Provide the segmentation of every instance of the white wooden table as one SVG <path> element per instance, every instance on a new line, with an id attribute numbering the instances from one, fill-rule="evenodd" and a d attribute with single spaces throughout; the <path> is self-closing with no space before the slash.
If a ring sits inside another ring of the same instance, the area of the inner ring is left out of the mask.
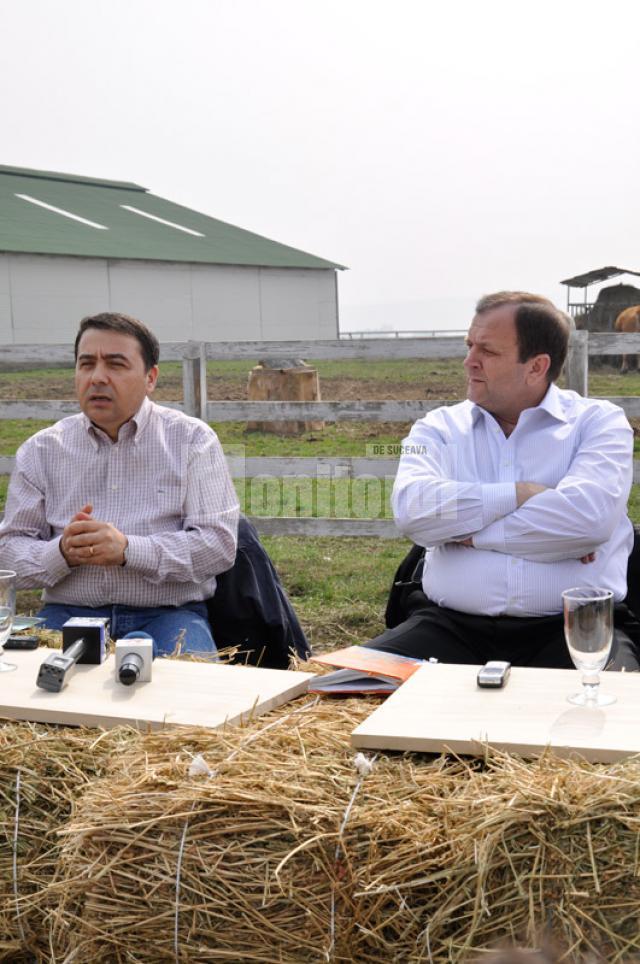
<path id="1" fill-rule="evenodd" d="M 113 654 L 102 665 L 78 665 L 61 693 L 50 693 L 35 686 L 40 662 L 53 650 L 40 648 L 30 652 L 6 652 L 4 659 L 18 667 L 14 672 L 0 674 L 0 716 L 16 720 L 105 727 L 128 724 L 157 729 L 169 725 L 196 725 L 215 728 L 227 723 L 240 723 L 252 716 L 267 712 L 304 693 L 313 674 L 251 667 L 158 658 L 153 662 L 152 681 L 125 686 L 115 680 Z"/>
<path id="2" fill-rule="evenodd" d="M 526 756 L 536 755 L 549 745 L 561 756 L 579 755 L 593 762 L 609 762 L 640 752 L 640 673 L 607 672 L 601 674 L 601 688 L 617 696 L 617 703 L 601 708 L 581 708 L 568 703 L 567 696 L 581 689 L 581 677 L 578 671 L 513 667 L 506 688 L 498 690 L 479 689 L 476 682 L 478 665 L 427 664 L 421 668 L 364 721 L 351 735 L 354 747 L 435 752 L 451 751 L 462 754 L 479 755 L 484 744 Z"/>

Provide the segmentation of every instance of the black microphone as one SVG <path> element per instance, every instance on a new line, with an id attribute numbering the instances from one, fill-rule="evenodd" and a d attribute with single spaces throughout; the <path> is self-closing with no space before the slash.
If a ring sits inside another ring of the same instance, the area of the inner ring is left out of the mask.
<path id="1" fill-rule="evenodd" d="M 131 632 L 125 638 L 116 641 L 115 648 L 115 672 L 116 680 L 127 687 L 137 682 L 150 682 L 152 677 L 152 664 L 154 657 L 154 642 L 152 637 L 146 633 Z"/>
<path id="2" fill-rule="evenodd" d="M 144 666 L 144 660 L 138 653 L 128 653 L 119 666 L 119 681 L 125 685 L 131 685 L 139 679 Z"/>
<path id="3" fill-rule="evenodd" d="M 84 637 L 75 641 L 64 653 L 50 653 L 40 666 L 36 683 L 39 687 L 51 692 L 60 692 L 74 671 L 78 662 L 86 653 L 87 645 Z"/>
<path id="4" fill-rule="evenodd" d="M 106 644 L 108 619 L 100 617 L 72 617 L 63 626 L 62 653 L 54 652 L 49 654 L 40 666 L 36 682 L 37 686 L 51 692 L 60 692 L 74 672 L 77 664 L 101 664 L 106 656 Z"/>

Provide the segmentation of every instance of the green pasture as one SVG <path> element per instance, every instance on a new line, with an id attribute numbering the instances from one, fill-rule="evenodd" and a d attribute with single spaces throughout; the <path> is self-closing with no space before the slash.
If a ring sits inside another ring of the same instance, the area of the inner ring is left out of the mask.
<path id="1" fill-rule="evenodd" d="M 309 432 L 299 436 L 277 436 L 271 433 L 259 432 L 246 432 L 246 423 L 225 422 L 212 424 L 224 447 L 235 454 L 243 454 L 247 456 L 311 457 L 322 456 L 366 456 L 370 445 L 381 443 L 396 443 L 408 432 L 409 424 L 373 423 L 355 422 L 327 423 L 323 432 Z M 0 420 L 0 455 L 7 456 L 13 455 L 21 443 L 36 432 L 53 423 L 30 419 L 20 420 Z"/>

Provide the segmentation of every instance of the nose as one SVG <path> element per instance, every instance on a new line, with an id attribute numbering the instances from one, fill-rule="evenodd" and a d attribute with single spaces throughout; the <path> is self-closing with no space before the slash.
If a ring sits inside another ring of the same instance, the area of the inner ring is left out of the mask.
<path id="1" fill-rule="evenodd" d="M 91 380 L 93 384 L 102 384 L 108 381 L 108 368 L 104 361 L 98 359 L 95 364 L 91 374 Z"/>
<path id="2" fill-rule="evenodd" d="M 467 350 L 467 355 L 465 356 L 463 364 L 464 368 L 468 370 L 474 368 L 474 369 L 479 367 L 479 361 L 478 356 L 473 346 L 469 346 Z"/>

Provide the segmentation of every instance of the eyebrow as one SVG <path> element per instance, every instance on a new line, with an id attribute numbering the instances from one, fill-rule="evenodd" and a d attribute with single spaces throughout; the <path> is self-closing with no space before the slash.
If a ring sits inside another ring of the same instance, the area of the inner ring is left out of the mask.
<path id="1" fill-rule="evenodd" d="M 475 344 L 485 348 L 492 348 L 497 351 L 498 349 L 494 342 L 492 342 L 491 338 L 487 339 L 483 339 L 481 336 L 472 341 L 468 334 L 465 338 L 465 343 L 468 347 L 471 344 Z"/>
<path id="2" fill-rule="evenodd" d="M 125 354 L 121 353 L 109 353 L 102 356 L 108 360 L 118 360 L 129 361 L 129 358 Z M 86 353 L 82 353 L 78 355 L 78 361 L 85 360 L 94 360 L 97 356 L 96 354 Z"/>

